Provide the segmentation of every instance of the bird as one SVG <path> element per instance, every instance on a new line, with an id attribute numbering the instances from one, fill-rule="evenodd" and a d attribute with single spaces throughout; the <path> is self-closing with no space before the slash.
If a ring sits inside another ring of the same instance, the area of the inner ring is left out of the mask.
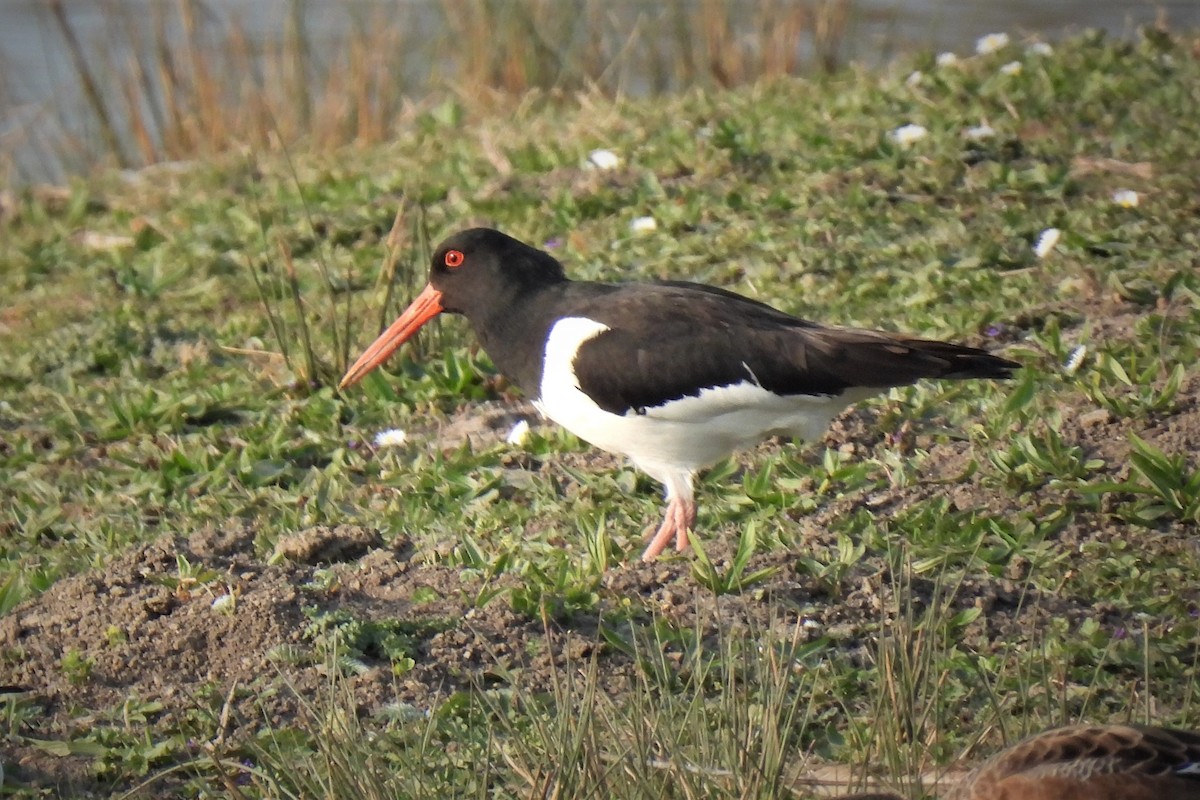
<path id="1" fill-rule="evenodd" d="M 348 369 L 338 386 L 345 390 L 381 364 L 425 323 L 442 313 L 464 315 L 497 370 L 530 396 L 538 412 L 597 448 L 622 455 L 665 487 L 665 507 L 661 523 L 650 534 L 642 559 L 653 560 L 672 542 L 683 552 L 696 520 L 694 475 L 721 459 L 778 434 L 808 440 L 819 438 L 835 416 L 849 405 L 893 387 L 911 384 L 922 378 L 1010 378 L 1018 364 L 978 348 L 881 331 L 820 325 L 719 287 L 683 281 L 609 283 L 569 280 L 562 264 L 550 254 L 491 228 L 472 228 L 450 235 L 432 254 L 428 284 Z"/>
<path id="2" fill-rule="evenodd" d="M 1200 732 L 1147 726 L 1114 724 L 1068 726 L 1040 732 L 993 756 L 953 788 L 945 800 L 1197 800 L 1200 796 Z M 882 793 L 843 796 L 844 800 L 904 800 L 900 795 Z"/>

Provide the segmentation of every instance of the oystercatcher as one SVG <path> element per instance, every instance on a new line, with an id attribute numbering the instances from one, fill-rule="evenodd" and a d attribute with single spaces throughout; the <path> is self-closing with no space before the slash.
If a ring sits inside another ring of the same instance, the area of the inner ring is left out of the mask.
<path id="1" fill-rule="evenodd" d="M 817 439 L 840 410 L 866 397 L 925 378 L 1007 378 L 1019 365 L 976 348 L 878 331 L 824 326 L 791 316 L 769 306 L 716 287 L 680 281 L 612 284 L 569 280 L 556 258 L 495 230 L 478 227 L 455 234 L 442 243 L 433 255 L 428 285 L 347 371 L 339 386 L 347 388 L 380 364 L 427 321 L 443 312 L 464 315 L 497 368 L 531 397 L 541 413 L 595 446 L 622 455 L 665 486 L 665 515 L 642 556 L 652 560 L 673 540 L 684 551 L 696 514 L 692 480 L 697 471 L 728 455 L 777 434 Z"/>
<path id="2" fill-rule="evenodd" d="M 946 800 L 1195 800 L 1200 797 L 1200 732 L 1151 727 L 1119 725 L 1079 725 L 1050 730 L 1033 736 L 994 756 L 950 792 Z M 851 795 L 846 800 L 903 800 L 898 794 L 876 794 Z"/>

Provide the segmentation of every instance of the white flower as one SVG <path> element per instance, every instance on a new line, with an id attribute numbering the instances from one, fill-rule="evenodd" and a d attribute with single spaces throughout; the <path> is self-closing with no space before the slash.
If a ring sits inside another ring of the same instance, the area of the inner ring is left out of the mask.
<path id="1" fill-rule="evenodd" d="M 980 125 L 971 127 L 964 130 L 963 135 L 968 139 L 972 141 L 980 141 L 992 138 L 996 136 L 996 130 L 986 123 Z"/>
<path id="2" fill-rule="evenodd" d="M 379 448 L 392 447 L 398 447 L 404 444 L 407 440 L 407 432 L 401 429 L 389 429 L 380 432 L 375 436 L 374 443 L 375 447 Z"/>
<path id="3" fill-rule="evenodd" d="M 1113 203 L 1124 208 L 1130 208 L 1138 206 L 1140 199 L 1139 195 L 1136 191 L 1128 189 L 1119 189 L 1113 193 L 1112 198 Z"/>
<path id="4" fill-rule="evenodd" d="M 1039 258 L 1045 258 L 1056 246 L 1061 236 L 1061 231 L 1056 228 L 1047 228 L 1039 236 L 1033 248 L 1035 255 Z"/>
<path id="5" fill-rule="evenodd" d="M 909 74 L 905 81 L 906 86 L 912 88 L 918 86 L 921 82 L 923 75 L 921 71 L 917 70 Z"/>
<path id="6" fill-rule="evenodd" d="M 506 436 L 506 441 L 509 445 L 518 446 L 522 446 L 528 441 L 530 434 L 530 426 L 527 420 L 522 419 L 515 424 Z"/>
<path id="7" fill-rule="evenodd" d="M 889 133 L 890 138 L 900 146 L 906 148 L 928 135 L 928 130 L 924 127 L 918 124 L 913 124 L 909 123 L 894 130 Z"/>
<path id="8" fill-rule="evenodd" d="M 1053 54 L 1053 48 L 1050 44 L 1043 42 L 1033 42 L 1025 49 L 1026 55 L 1046 57 Z"/>
<path id="9" fill-rule="evenodd" d="M 586 164 L 587 168 L 602 170 L 609 170 L 617 168 L 620 163 L 620 158 L 612 151 L 605 149 L 592 150 L 588 156 Z"/>
<path id="10" fill-rule="evenodd" d="M 1068 375 L 1074 375 L 1078 370 L 1082 364 L 1087 354 L 1087 346 L 1081 344 L 1074 348 L 1070 353 L 1064 365 L 1064 372 Z"/>
<path id="11" fill-rule="evenodd" d="M 230 593 L 226 593 L 219 596 L 214 599 L 211 604 L 212 610 L 218 613 L 231 614 L 235 611 L 236 606 L 234 594 Z"/>
<path id="12" fill-rule="evenodd" d="M 978 39 L 976 43 L 976 54 L 985 55 L 993 53 L 1007 46 L 1010 40 L 1007 33 L 1000 32 L 988 34 Z"/>
<path id="13" fill-rule="evenodd" d="M 630 231 L 633 233 L 648 233 L 656 230 L 658 226 L 654 217 L 650 216 L 640 216 L 632 220 L 630 224 Z"/>
<path id="14" fill-rule="evenodd" d="M 1000 74 L 1008 76 L 1017 75 L 1021 73 L 1022 69 L 1022 64 L 1018 61 L 1011 61 L 1001 66 L 999 69 Z"/>
<path id="15" fill-rule="evenodd" d="M 937 55 L 936 60 L 936 65 L 940 67 L 948 67 L 956 65 L 958 61 L 958 57 L 952 52 L 942 52 Z"/>

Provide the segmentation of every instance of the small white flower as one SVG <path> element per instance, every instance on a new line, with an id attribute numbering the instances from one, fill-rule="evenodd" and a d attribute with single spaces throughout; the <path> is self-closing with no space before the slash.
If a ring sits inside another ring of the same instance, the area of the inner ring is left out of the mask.
<path id="1" fill-rule="evenodd" d="M 218 613 L 231 614 L 235 611 L 236 605 L 235 598 L 232 593 L 227 593 L 219 596 L 214 599 L 211 604 L 212 610 Z"/>
<path id="2" fill-rule="evenodd" d="M 1053 48 L 1050 44 L 1043 42 L 1034 42 L 1029 45 L 1025 51 L 1027 55 L 1034 56 L 1046 57 L 1053 54 Z"/>
<path id="3" fill-rule="evenodd" d="M 1114 192 L 1112 196 L 1112 202 L 1124 208 L 1130 208 L 1138 206 L 1140 199 L 1139 195 L 1136 191 L 1128 189 L 1121 189 Z"/>
<path id="4" fill-rule="evenodd" d="M 1008 76 L 1019 75 L 1022 71 L 1022 64 L 1018 61 L 1011 61 L 1001 66 L 999 69 L 1000 74 Z"/>
<path id="5" fill-rule="evenodd" d="M 1075 347 L 1070 353 L 1064 365 L 1064 372 L 1068 375 L 1074 375 L 1083 363 L 1087 353 L 1087 346 L 1082 344 Z"/>
<path id="6" fill-rule="evenodd" d="M 928 135 L 928 131 L 924 126 L 909 123 L 890 132 L 889 137 L 900 146 L 906 148 Z"/>
<path id="7" fill-rule="evenodd" d="M 942 52 L 937 55 L 935 64 L 940 67 L 948 67 L 956 65 L 958 61 L 958 58 L 954 52 Z"/>
<path id="8" fill-rule="evenodd" d="M 527 420 L 522 419 L 515 424 L 506 436 L 506 442 L 510 445 L 521 447 L 528 441 L 530 434 L 530 426 Z"/>
<path id="9" fill-rule="evenodd" d="M 985 55 L 993 53 L 1005 47 L 1009 44 L 1010 39 L 1007 33 L 1000 32 L 988 34 L 978 39 L 976 43 L 976 54 Z"/>
<path id="10" fill-rule="evenodd" d="M 632 220 L 630 224 L 630 231 L 633 233 L 648 233 L 656 230 L 658 226 L 654 217 L 650 216 L 640 216 Z"/>
<path id="11" fill-rule="evenodd" d="M 620 158 L 612 151 L 605 149 L 595 149 L 589 154 L 585 165 L 589 168 L 601 170 L 609 170 L 617 168 L 620 163 Z"/>
<path id="12" fill-rule="evenodd" d="M 404 444 L 407 440 L 407 432 L 401 429 L 389 429 L 380 432 L 375 436 L 374 443 L 375 447 L 379 448 L 392 447 L 398 447 Z"/>
<path id="13" fill-rule="evenodd" d="M 972 141 L 980 141 L 996 137 L 996 130 L 986 123 L 980 125 L 971 127 L 964 130 L 963 135 L 968 139 Z"/>
<path id="14" fill-rule="evenodd" d="M 906 86 L 912 88 L 917 86 L 921 83 L 923 76 L 922 71 L 916 70 L 909 74 L 905 81 Z"/>
<path id="15" fill-rule="evenodd" d="M 1039 258 L 1045 258 L 1056 246 L 1061 236 L 1061 231 L 1056 228 L 1047 228 L 1039 236 L 1033 248 L 1035 255 Z"/>

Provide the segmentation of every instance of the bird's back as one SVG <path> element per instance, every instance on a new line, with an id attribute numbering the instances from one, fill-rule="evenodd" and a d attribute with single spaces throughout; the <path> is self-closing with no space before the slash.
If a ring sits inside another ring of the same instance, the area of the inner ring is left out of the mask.
<path id="1" fill-rule="evenodd" d="M 969 777 L 947 800 L 1200 800 L 1200 733 L 1152 727 L 1107 725 L 1103 726 L 1073 726 L 1047 731 L 1025 740 L 995 756 Z"/>
<path id="2" fill-rule="evenodd" d="M 682 282 L 665 282 L 650 284 L 577 284 L 577 294 L 568 305 L 571 315 L 598 321 L 609 330 L 582 345 L 577 360 L 577 377 L 602 407 L 616 414 L 639 408 L 652 408 L 706 388 L 728 386 L 748 381 L 778 395 L 834 396 L 855 388 L 883 389 L 910 384 L 922 378 L 1008 378 L 1018 364 L 973 347 L 874 330 L 826 326 L 796 317 L 764 304 L 717 288 Z"/>

